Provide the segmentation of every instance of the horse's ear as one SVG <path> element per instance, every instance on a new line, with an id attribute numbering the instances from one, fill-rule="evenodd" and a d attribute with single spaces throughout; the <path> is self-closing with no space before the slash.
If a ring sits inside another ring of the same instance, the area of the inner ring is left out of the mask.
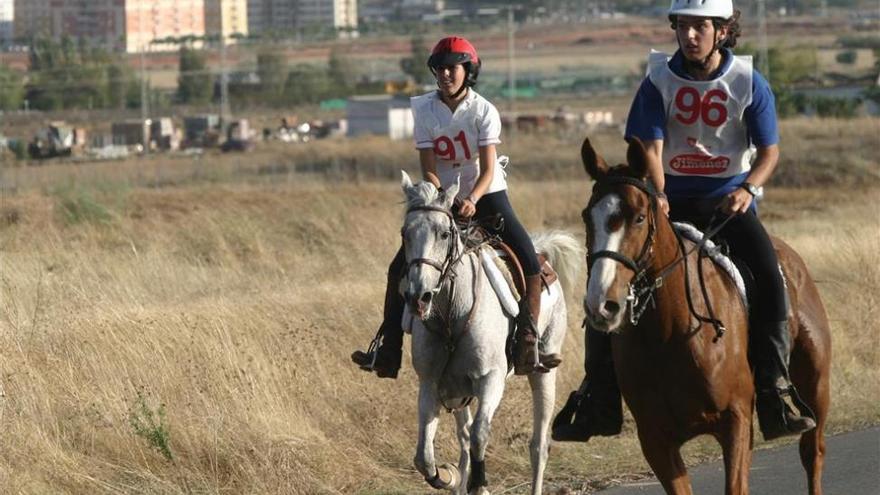
<path id="1" fill-rule="evenodd" d="M 643 143 L 639 138 L 632 136 L 626 138 L 626 140 L 629 144 L 627 152 L 627 162 L 630 169 L 637 177 L 644 178 L 647 176 L 648 168 L 648 155 Z"/>
<path id="2" fill-rule="evenodd" d="M 401 169 L 402 178 L 401 183 L 402 190 L 406 193 L 413 187 L 412 181 L 408 173 Z"/>
<path id="3" fill-rule="evenodd" d="M 598 155 L 592 146 L 588 138 L 585 138 L 581 148 L 581 155 L 584 168 L 588 175 L 596 181 L 600 181 L 607 174 L 608 166 L 602 157 Z"/>
<path id="4" fill-rule="evenodd" d="M 457 175 L 454 182 L 447 188 L 445 190 L 443 198 L 444 204 L 446 208 L 451 208 L 453 204 L 454 200 L 458 193 L 460 189 L 460 175 Z"/>
<path id="5" fill-rule="evenodd" d="M 401 187 L 406 198 L 407 202 L 412 201 L 414 197 L 419 193 L 416 187 L 413 183 L 410 177 L 406 172 L 402 170 L 401 172 L 402 174 Z"/>

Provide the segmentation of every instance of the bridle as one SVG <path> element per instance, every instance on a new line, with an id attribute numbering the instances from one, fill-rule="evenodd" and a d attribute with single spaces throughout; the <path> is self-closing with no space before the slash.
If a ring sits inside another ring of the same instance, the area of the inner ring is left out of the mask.
<path id="1" fill-rule="evenodd" d="M 652 280 L 648 275 L 650 263 L 652 256 L 658 206 L 657 195 L 654 191 L 650 189 L 644 180 L 626 176 L 606 176 L 595 183 L 591 198 L 599 197 L 596 193 L 600 187 L 620 185 L 628 185 L 637 188 L 648 196 L 651 206 L 647 220 L 648 224 L 648 234 L 637 257 L 633 259 L 615 251 L 606 250 L 590 253 L 587 245 L 587 261 L 588 269 L 592 271 L 593 263 L 602 258 L 608 258 L 622 264 L 632 271 L 634 275 L 628 287 L 627 303 L 629 307 L 630 321 L 634 327 L 647 307 L 647 303 L 653 299 L 653 292 L 662 285 L 664 274 Z M 583 221 L 586 227 L 589 221 L 588 212 L 594 204 L 593 199 L 581 213 Z"/>
<path id="2" fill-rule="evenodd" d="M 450 225 L 446 232 L 448 245 L 446 254 L 442 262 L 427 258 L 417 258 L 407 261 L 407 274 L 412 266 L 427 265 L 441 272 L 436 285 L 432 290 L 434 294 L 438 293 L 448 280 L 450 294 L 454 294 L 456 289 L 455 284 L 456 280 L 455 272 L 452 268 L 467 255 L 479 249 L 482 244 L 462 249 L 463 245 L 459 229 L 454 216 L 450 209 L 437 206 L 424 205 L 407 208 L 406 214 L 416 211 L 442 212 L 449 219 Z M 464 327 L 467 331 L 470 326 L 477 307 L 477 295 L 479 288 L 481 264 L 472 256 L 472 266 L 473 272 L 471 288 L 474 302 L 469 309 Z M 446 340 L 446 348 L 451 351 L 456 345 L 456 339 L 453 335 L 452 326 L 452 308 L 450 304 L 445 315 L 439 315 L 441 331 Z M 401 230 L 402 241 L 405 247 L 405 226 Z M 468 232 L 473 224 L 470 220 L 464 232 Z"/>
<path id="3" fill-rule="evenodd" d="M 416 211 L 430 211 L 442 213 L 448 217 L 450 225 L 446 233 L 448 234 L 447 241 L 448 243 L 446 256 L 441 262 L 428 258 L 416 258 L 408 261 L 406 269 L 407 273 L 413 266 L 422 264 L 430 266 L 439 271 L 440 275 L 435 292 L 439 289 L 452 273 L 450 269 L 461 256 L 458 239 L 458 229 L 453 214 L 449 209 L 437 206 L 424 205 L 422 206 L 414 206 L 407 209 L 406 214 Z M 404 228 L 401 228 L 401 235 L 402 241 L 405 246 Z"/>
<path id="4" fill-rule="evenodd" d="M 628 185 L 636 188 L 648 196 L 651 206 L 648 222 L 648 234 L 638 256 L 635 260 L 614 251 L 605 250 L 590 254 L 587 245 L 588 269 L 600 258 L 609 258 L 622 264 L 635 273 L 628 288 L 627 302 L 631 324 L 636 327 L 649 302 L 653 303 L 655 291 L 663 286 L 663 281 L 679 263 L 683 263 L 685 272 L 685 290 L 689 311 L 698 321 L 712 324 L 716 332 L 716 339 L 722 337 L 726 330 L 722 322 L 716 318 L 703 278 L 702 267 L 703 247 L 706 241 L 716 235 L 736 214 L 731 214 L 721 222 L 704 233 L 703 238 L 689 249 L 685 249 L 682 239 L 675 232 L 679 253 L 676 259 L 657 271 L 657 275 L 652 278 L 650 274 L 650 263 L 652 259 L 654 238 L 656 230 L 658 203 L 658 194 L 643 180 L 626 176 L 606 176 L 595 183 L 590 202 L 582 212 L 582 219 L 586 227 L 589 221 L 588 212 L 594 204 L 593 198 L 599 197 L 596 193 L 602 186 Z M 695 310 L 691 294 L 687 258 L 695 249 L 699 252 L 697 264 L 701 290 L 709 316 L 699 315 Z M 714 224 L 714 214 L 708 225 Z"/>

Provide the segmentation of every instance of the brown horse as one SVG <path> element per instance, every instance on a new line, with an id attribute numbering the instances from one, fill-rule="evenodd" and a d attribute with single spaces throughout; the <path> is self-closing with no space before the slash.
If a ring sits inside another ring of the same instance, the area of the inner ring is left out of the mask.
<path id="1" fill-rule="evenodd" d="M 630 140 L 626 165 L 609 168 L 586 139 L 581 149 L 585 170 L 597 182 L 583 215 L 591 258 L 588 291 L 584 301 L 588 324 L 597 330 L 612 333 L 612 353 L 621 392 L 635 419 L 643 454 L 668 494 L 692 494 L 690 483 L 680 452 L 681 445 L 700 434 L 713 435 L 722 447 L 726 474 L 725 494 L 747 494 L 753 430 L 754 386 L 748 355 L 748 311 L 732 278 L 706 257 L 698 258 L 692 242 L 680 241 L 667 217 L 658 211 L 656 197 L 646 183 L 648 157 L 640 141 Z M 773 240 L 787 282 L 791 305 L 789 324 L 792 334 L 791 379 L 806 404 L 815 412 L 817 428 L 800 435 L 800 458 L 808 476 L 809 494 L 820 494 L 825 445 L 823 432 L 829 407 L 830 332 L 827 317 L 815 285 L 802 259 L 785 242 Z"/>

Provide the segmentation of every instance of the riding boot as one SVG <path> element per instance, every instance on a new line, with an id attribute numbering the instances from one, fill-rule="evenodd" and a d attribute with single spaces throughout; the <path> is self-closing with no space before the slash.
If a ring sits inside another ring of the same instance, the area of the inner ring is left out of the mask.
<path id="1" fill-rule="evenodd" d="M 586 376 L 580 388 L 570 394 L 568 401 L 553 421 L 552 430 L 552 439 L 558 441 L 572 441 L 587 442 L 591 436 L 612 436 L 621 433 L 623 419 L 621 395 L 617 382 L 611 352 L 611 338 L 609 334 L 588 328 L 585 335 L 586 352 L 585 361 Z"/>
<path id="2" fill-rule="evenodd" d="M 375 371 L 378 377 L 396 379 L 401 365 L 403 339 L 402 320 L 405 302 L 399 291 L 399 285 L 405 265 L 405 260 L 401 250 L 389 267 L 384 305 L 384 319 L 366 352 L 358 350 L 352 353 L 351 357 L 352 361 L 365 371 Z"/>
<path id="3" fill-rule="evenodd" d="M 539 342 L 537 330 L 537 324 L 540 314 L 540 301 L 543 281 L 540 274 L 525 276 L 526 293 L 521 302 L 519 315 L 517 319 L 517 329 L 515 337 L 514 358 L 514 369 L 516 375 L 526 375 L 535 371 L 546 372 L 558 366 L 561 362 L 561 357 L 557 354 L 542 354 L 539 349 Z"/>
<path id="4" fill-rule="evenodd" d="M 753 338 L 761 339 L 755 342 L 755 381 L 757 393 L 757 410 L 760 427 L 765 440 L 770 440 L 784 436 L 800 434 L 816 427 L 815 415 L 800 398 L 790 381 L 788 367 L 791 338 L 786 320 L 769 324 L 752 334 Z"/>

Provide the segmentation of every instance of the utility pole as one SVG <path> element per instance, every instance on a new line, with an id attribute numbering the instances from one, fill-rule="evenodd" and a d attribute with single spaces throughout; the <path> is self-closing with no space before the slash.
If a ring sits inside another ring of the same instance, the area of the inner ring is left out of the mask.
<path id="1" fill-rule="evenodd" d="M 220 117 L 221 133 L 225 132 L 228 122 L 231 118 L 228 97 L 228 76 L 226 62 L 226 48 L 225 37 L 221 29 L 219 36 L 220 44 L 220 58 L 221 68 L 220 91 Z"/>
<path id="2" fill-rule="evenodd" d="M 508 80 L 509 102 L 509 111 L 514 112 L 516 93 L 516 79 L 515 56 L 515 46 L 514 39 L 515 33 L 514 12 L 512 4 L 508 4 L 508 27 Z"/>
<path id="3" fill-rule="evenodd" d="M 759 20 L 759 51 L 760 57 L 759 70 L 769 83 L 771 80 L 768 51 L 767 46 L 767 32 L 766 21 L 765 0 L 757 0 L 757 16 Z"/>
<path id="4" fill-rule="evenodd" d="M 146 71 L 145 54 L 147 44 L 144 39 L 145 31 L 141 20 L 142 18 L 141 13 L 145 4 L 140 4 L 138 11 L 138 32 L 140 44 L 140 57 L 141 103 L 141 116 L 142 140 L 144 153 L 148 153 L 150 146 L 150 132 L 148 90 Z"/>

